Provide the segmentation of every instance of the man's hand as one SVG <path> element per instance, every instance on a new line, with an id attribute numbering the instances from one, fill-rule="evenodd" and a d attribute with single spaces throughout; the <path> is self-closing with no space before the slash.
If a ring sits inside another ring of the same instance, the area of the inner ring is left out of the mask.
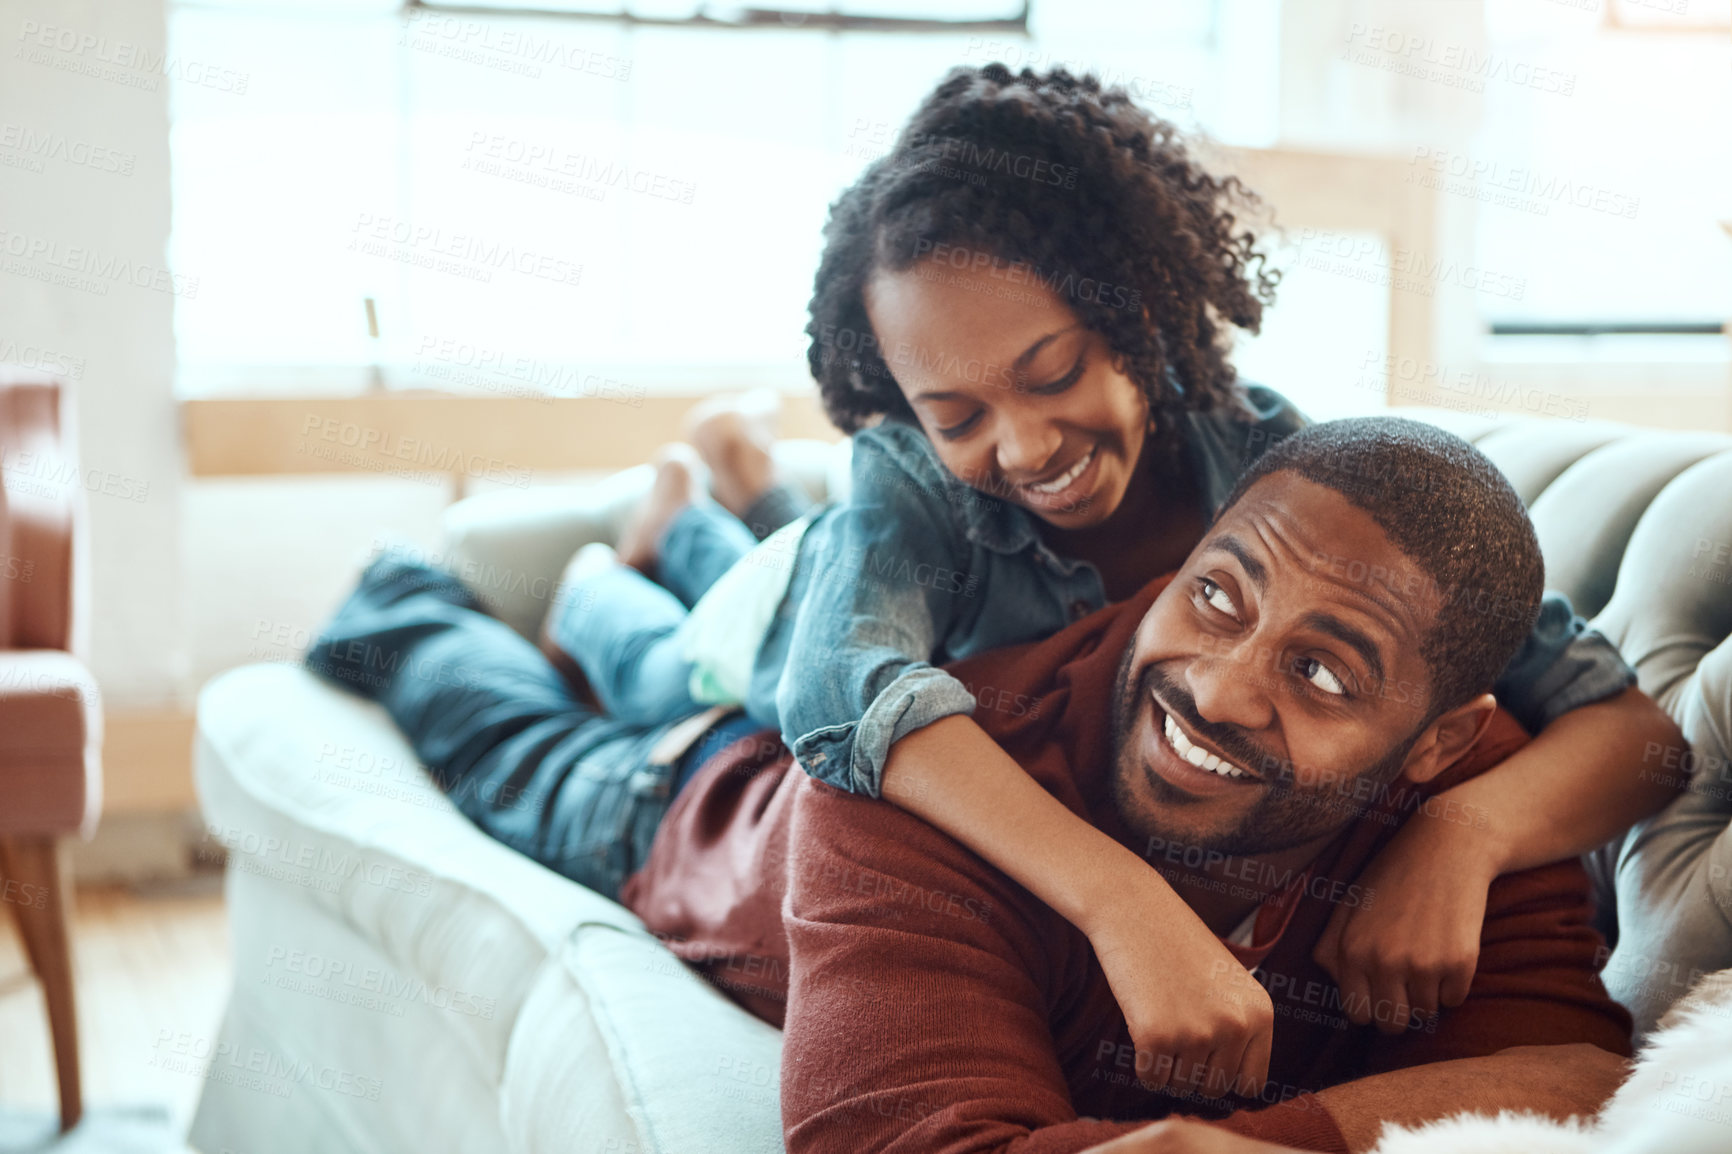
<path id="1" fill-rule="evenodd" d="M 1082 1154 L 1289 1154 L 1292 1149 L 1245 1137 L 1220 1126 L 1180 1119 L 1166 1119 L 1087 1150 Z"/>
<path id="2" fill-rule="evenodd" d="M 1398 1034 L 1410 1027 L 1416 1010 L 1424 1018 L 1465 1001 L 1477 966 L 1489 888 L 1496 875 L 1495 860 L 1469 826 L 1415 816 L 1358 878 L 1371 900 L 1357 907 L 1338 906 L 1312 954 L 1315 961 L 1335 978 L 1347 1018 L 1361 1025 L 1373 1023 L 1385 1033 Z"/>
<path id="3" fill-rule="evenodd" d="M 1175 894 L 1152 868 L 1145 879 L 1131 880 L 1111 909 L 1097 912 L 1085 929 L 1128 1025 L 1135 1048 L 1135 1073 L 1145 1085 L 1217 1098 L 1231 1089 L 1245 1096 L 1260 1093 L 1269 1069 L 1274 1014 L 1269 994 Z"/>

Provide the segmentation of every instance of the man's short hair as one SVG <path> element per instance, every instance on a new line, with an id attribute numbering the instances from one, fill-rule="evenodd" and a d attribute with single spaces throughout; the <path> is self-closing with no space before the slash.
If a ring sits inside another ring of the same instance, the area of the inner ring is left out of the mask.
<path id="1" fill-rule="evenodd" d="M 1489 689 L 1532 630 L 1544 589 L 1544 561 L 1524 504 L 1495 465 L 1467 441 L 1436 426 L 1398 417 L 1370 417 L 1332 421 L 1310 426 L 1278 442 L 1249 466 L 1223 505 L 1223 514 L 1258 481 L 1278 471 L 1291 471 L 1335 491 L 1371 516 L 1394 544 L 1434 582 L 1442 604 L 1419 650 L 1431 673 L 1430 719 Z"/>

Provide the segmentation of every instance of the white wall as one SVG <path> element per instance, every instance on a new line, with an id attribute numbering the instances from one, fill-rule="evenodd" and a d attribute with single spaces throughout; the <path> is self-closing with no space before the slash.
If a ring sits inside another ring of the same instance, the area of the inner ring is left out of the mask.
<path id="1" fill-rule="evenodd" d="M 1370 152 L 1405 158 L 1422 149 L 1456 153 L 1466 148 L 1480 130 L 1484 101 L 1468 71 L 1426 65 L 1425 52 L 1447 57 L 1454 52 L 1483 59 L 1487 51 L 1483 0 L 1284 0 L 1280 36 L 1280 141 L 1283 146 L 1324 151 Z M 1481 324 L 1473 294 L 1459 285 L 1438 284 L 1432 302 L 1437 357 L 1444 363 L 1463 366 L 1477 359 Z M 1475 206 L 1458 198 L 1438 198 L 1437 236 L 1426 255 L 1433 259 L 1467 259 L 1474 249 Z M 1417 53 L 1406 50 L 1416 36 L 1428 46 Z M 1292 283 L 1284 286 L 1283 298 L 1296 296 Z"/>
<path id="2" fill-rule="evenodd" d="M 75 377 L 79 396 L 82 479 L 88 489 L 92 607 L 89 659 L 110 705 L 161 705 L 185 693 L 187 655 L 180 569 L 181 469 L 172 387 L 174 364 L 173 297 L 153 282 L 165 265 L 170 221 L 168 136 L 169 80 L 162 73 L 165 27 L 163 0 L 135 0 L 113 5 L 68 0 L 0 1 L 0 346 L 0 359 L 47 365 Z M 77 277 L 76 285 L 46 283 L 54 276 Z"/>

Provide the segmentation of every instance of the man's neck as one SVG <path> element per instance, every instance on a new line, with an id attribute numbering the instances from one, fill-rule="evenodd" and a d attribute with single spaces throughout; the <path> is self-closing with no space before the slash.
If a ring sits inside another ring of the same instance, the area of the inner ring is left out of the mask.
<path id="1" fill-rule="evenodd" d="M 1175 863 L 1158 854 L 1150 861 L 1167 879 L 1178 894 L 1217 936 L 1227 936 L 1267 899 L 1298 879 L 1337 834 L 1332 834 L 1290 849 L 1269 854 L 1209 856 L 1199 868 Z"/>

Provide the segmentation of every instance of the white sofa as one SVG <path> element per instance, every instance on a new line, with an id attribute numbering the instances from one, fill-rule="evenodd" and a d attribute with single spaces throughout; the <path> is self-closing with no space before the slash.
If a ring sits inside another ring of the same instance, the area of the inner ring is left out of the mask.
<path id="1" fill-rule="evenodd" d="M 229 849 L 227 892 L 236 967 L 235 987 L 217 1038 L 171 1039 L 168 1048 L 211 1062 L 190 1142 L 208 1154 L 317 1154 L 468 1151 L 724 1154 L 781 1150 L 777 1084 L 780 1036 L 691 975 L 623 909 L 488 840 L 434 790 L 383 712 L 286 665 L 241 667 L 211 681 L 200 696 L 196 763 L 201 802 L 213 837 Z M 1696 576 L 1732 533 L 1732 437 L 1650 433 L 1613 425 L 1483 420 L 1425 414 L 1479 442 L 1533 507 L 1553 584 L 1599 620 L 1706 758 L 1732 755 L 1732 564 Z M 611 539 L 650 477 L 637 468 L 597 486 L 472 497 L 449 511 L 446 562 L 516 628 L 533 637 L 559 569 L 582 542 Z M 1704 832 L 1695 870 L 1654 873 L 1636 853 L 1642 830 L 1614 849 L 1621 902 L 1643 893 L 1699 890 L 1714 877 L 1732 893 L 1732 843 L 1722 832 L 1732 801 L 1688 799 Z M 846 451 L 805 443 L 785 447 L 784 462 L 819 496 L 846 484 Z M 1635 977 L 1620 992 L 1650 1021 L 1673 995 Z M 1667 924 L 1643 926 L 1646 955 L 1704 948 L 1667 939 Z M 1732 925 L 1724 943 L 1719 965 L 1732 964 Z"/>

